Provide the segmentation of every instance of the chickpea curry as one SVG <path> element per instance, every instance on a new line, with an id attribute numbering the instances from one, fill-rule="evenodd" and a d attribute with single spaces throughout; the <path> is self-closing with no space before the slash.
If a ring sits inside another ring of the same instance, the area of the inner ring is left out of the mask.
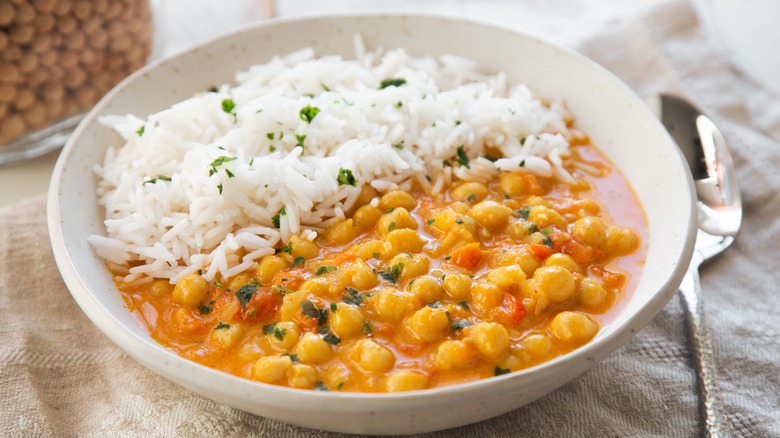
<path id="1" fill-rule="evenodd" d="M 646 222 L 640 206 L 624 177 L 585 139 L 574 145 L 566 168 L 576 179 L 572 184 L 522 171 L 504 172 L 486 183 L 457 181 L 436 197 L 419 190 L 378 193 L 366 185 L 353 211 L 311 241 L 296 235 L 251 269 L 233 277 L 207 282 L 198 272 L 185 276 L 175 286 L 160 278 L 139 286 L 117 283 L 130 310 L 158 342 L 178 355 L 219 370 L 256 381 L 296 388 L 361 392 L 392 392 L 432 388 L 490 377 L 530 367 L 578 348 L 594 338 L 636 284 L 646 255 Z"/>

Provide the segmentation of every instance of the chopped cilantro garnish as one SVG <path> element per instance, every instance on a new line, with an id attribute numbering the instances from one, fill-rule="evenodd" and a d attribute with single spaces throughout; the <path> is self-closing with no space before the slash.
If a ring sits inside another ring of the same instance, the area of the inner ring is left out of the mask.
<path id="1" fill-rule="evenodd" d="M 321 381 L 318 381 L 315 386 L 315 389 L 319 391 L 329 391 L 329 389 L 325 383 Z"/>
<path id="2" fill-rule="evenodd" d="M 213 175 L 218 172 L 217 167 L 228 162 L 238 159 L 236 157 L 222 156 L 220 156 L 210 163 L 209 166 L 211 168 L 209 172 L 209 176 Z"/>
<path id="3" fill-rule="evenodd" d="M 296 257 L 293 261 L 292 267 L 295 268 L 299 267 L 300 266 L 305 263 L 306 260 L 305 257 L 299 256 L 300 257 Z"/>
<path id="4" fill-rule="evenodd" d="M 434 301 L 436 302 L 430 303 L 426 306 L 433 308 L 441 308 L 442 306 L 440 302 L 438 301 Z"/>
<path id="5" fill-rule="evenodd" d="M 395 283 L 403 270 L 404 264 L 402 263 L 398 263 L 390 267 L 389 271 L 379 271 L 379 275 L 387 281 L 391 283 Z"/>
<path id="6" fill-rule="evenodd" d="M 283 247 L 282 252 L 284 252 L 290 254 L 292 254 L 292 241 L 290 241 Z"/>
<path id="7" fill-rule="evenodd" d="M 333 345 L 338 345 L 341 341 L 341 339 L 335 335 L 331 333 L 327 333 L 323 338 L 323 340 Z"/>
<path id="8" fill-rule="evenodd" d="M 212 92 L 215 93 L 219 91 L 217 86 L 213 85 L 207 89 L 208 92 Z"/>
<path id="9" fill-rule="evenodd" d="M 338 267 L 334 266 L 329 266 L 323 265 L 318 268 L 315 273 L 315 276 L 319 276 L 329 272 L 336 271 Z"/>
<path id="10" fill-rule="evenodd" d="M 218 191 L 219 189 L 219 194 L 222 194 L 223 190 L 223 188 L 224 188 L 222 183 L 221 183 L 217 185 Z"/>
<path id="11" fill-rule="evenodd" d="M 276 324 L 274 323 L 272 324 L 264 325 L 263 328 L 263 333 L 267 335 L 269 334 L 273 334 L 276 328 Z"/>
<path id="12" fill-rule="evenodd" d="M 426 219 L 425 225 L 428 226 L 434 223 L 435 221 L 436 220 L 432 218 L 427 220 Z"/>
<path id="13" fill-rule="evenodd" d="M 295 134 L 296 142 L 296 146 L 300 146 L 302 149 L 304 146 L 304 142 L 306 138 L 306 135 L 304 134 L 301 135 Z"/>
<path id="14" fill-rule="evenodd" d="M 455 223 L 458 224 L 463 224 L 463 222 L 464 222 L 462 218 L 459 218 L 455 220 Z"/>
<path id="15" fill-rule="evenodd" d="M 553 248 L 555 247 L 554 243 L 550 237 L 551 236 L 545 236 L 542 242 L 543 245 L 549 247 L 549 248 Z"/>
<path id="16" fill-rule="evenodd" d="M 337 178 L 338 185 L 345 185 L 356 186 L 356 181 L 353 175 L 351 170 L 349 169 L 340 168 Z"/>
<path id="17" fill-rule="evenodd" d="M 235 103 L 232 99 L 225 99 L 221 101 L 222 110 L 227 113 L 232 113 L 235 108 L 236 104 Z"/>
<path id="18" fill-rule="evenodd" d="M 300 119 L 309 123 L 315 118 L 320 111 L 319 108 L 308 105 L 300 110 Z"/>
<path id="19" fill-rule="evenodd" d="M 548 235 L 552 233 L 553 231 L 553 227 L 547 227 L 543 229 L 542 228 L 541 232 L 546 235 Z"/>
<path id="20" fill-rule="evenodd" d="M 530 207 L 524 207 L 518 210 L 517 209 L 517 213 L 525 220 L 528 220 L 529 215 L 531 210 Z"/>
<path id="21" fill-rule="evenodd" d="M 538 231 L 538 227 L 533 223 L 529 223 L 527 226 L 528 231 L 531 233 Z"/>
<path id="22" fill-rule="evenodd" d="M 357 290 L 351 287 L 346 287 L 345 289 L 348 295 L 343 297 L 343 302 L 357 306 L 358 306 L 362 303 L 363 297 L 359 294 Z"/>
<path id="23" fill-rule="evenodd" d="M 266 137 L 270 140 L 274 140 L 275 136 L 275 133 L 273 132 L 268 132 L 266 135 Z"/>
<path id="24" fill-rule="evenodd" d="M 331 91 L 331 89 L 325 84 L 321 82 L 320 85 L 324 91 L 329 92 L 327 91 Z"/>
<path id="25" fill-rule="evenodd" d="M 280 227 L 280 220 L 281 216 L 285 216 L 286 214 L 286 207 L 282 207 L 276 215 L 272 216 L 272 223 L 275 228 L 279 229 Z"/>
<path id="26" fill-rule="evenodd" d="M 139 137 L 143 135 L 145 131 L 145 125 L 141 125 L 139 129 L 136 132 Z"/>
<path id="27" fill-rule="evenodd" d="M 457 305 L 465 309 L 468 309 L 469 307 L 468 303 L 465 301 L 461 301 L 457 303 Z"/>
<path id="28" fill-rule="evenodd" d="M 271 153 L 276 151 L 276 147 L 272 145 L 270 146 L 269 147 L 269 152 L 271 152 Z"/>
<path id="29" fill-rule="evenodd" d="M 290 358 L 293 363 L 297 363 L 298 362 L 298 358 L 296 354 L 284 353 L 282 353 L 281 356 L 286 356 L 290 357 Z"/>
<path id="30" fill-rule="evenodd" d="M 404 142 L 403 140 L 400 142 L 392 145 L 393 147 L 400 150 L 404 148 Z"/>
<path id="31" fill-rule="evenodd" d="M 243 286 L 236 291 L 236 296 L 241 306 L 245 307 L 252 297 L 257 291 L 257 286 L 251 284 Z"/>
<path id="32" fill-rule="evenodd" d="M 159 181 L 171 181 L 171 178 L 166 176 L 161 175 L 157 176 L 157 177 L 143 182 L 143 184 L 152 183 L 150 184 L 155 184 Z"/>
<path id="33" fill-rule="evenodd" d="M 470 162 L 469 158 L 466 153 L 463 145 L 462 145 L 457 148 L 457 162 L 468 169 L 470 169 L 469 162 Z"/>
<path id="34" fill-rule="evenodd" d="M 228 178 L 234 178 L 235 176 L 229 169 L 225 169 L 226 175 L 227 173 Z"/>
<path id="35" fill-rule="evenodd" d="M 303 300 L 300 304 L 301 311 L 304 316 L 311 318 L 319 318 L 321 314 L 321 309 L 318 308 L 312 301 L 308 300 Z"/>
<path id="36" fill-rule="evenodd" d="M 382 80 L 379 89 L 383 89 L 388 87 L 390 86 L 399 87 L 405 84 L 406 80 L 402 78 L 389 78 Z"/>
<path id="37" fill-rule="evenodd" d="M 374 252 L 373 254 L 373 258 L 375 259 L 379 259 L 381 255 L 379 252 Z"/>
<path id="38" fill-rule="evenodd" d="M 388 225 L 387 231 L 390 232 L 394 230 L 397 226 L 397 222 L 393 221 Z"/>
<path id="39" fill-rule="evenodd" d="M 365 321 L 364 319 L 363 332 L 364 334 L 368 334 L 372 333 L 373 330 L 370 322 L 366 319 Z"/>
<path id="40" fill-rule="evenodd" d="M 199 274 L 197 275 L 203 275 L 203 271 L 202 269 L 198 269 L 197 273 Z"/>
<path id="41" fill-rule="evenodd" d="M 224 285 L 219 281 L 215 279 L 214 281 L 214 285 L 217 287 L 224 289 L 226 289 Z"/>
<path id="42" fill-rule="evenodd" d="M 200 314 L 202 315 L 209 314 L 211 311 L 211 307 L 201 303 L 198 309 Z"/>
<path id="43" fill-rule="evenodd" d="M 494 375 L 497 376 L 510 373 L 512 371 L 509 369 L 505 369 L 498 366 L 496 366 L 494 371 Z"/>
<path id="44" fill-rule="evenodd" d="M 477 200 L 478 199 L 476 195 L 472 193 L 467 196 L 466 200 L 472 202 Z"/>
<path id="45" fill-rule="evenodd" d="M 215 328 L 214 329 L 214 330 L 229 329 L 230 327 L 230 325 L 222 322 L 219 322 Z"/>
<path id="46" fill-rule="evenodd" d="M 403 105 L 404 104 L 400 101 L 399 101 L 395 104 L 395 108 L 396 108 L 400 109 Z"/>
<path id="47" fill-rule="evenodd" d="M 459 330 L 468 327 L 472 326 L 472 323 L 467 320 L 464 319 L 457 322 L 452 325 L 451 328 L 453 330 Z"/>
<path id="48" fill-rule="evenodd" d="M 520 168 L 525 167 L 526 160 L 524 159 L 520 161 L 519 166 Z"/>
<path id="49" fill-rule="evenodd" d="M 331 311 L 335 313 L 337 311 L 337 307 L 338 308 L 336 303 L 332 302 L 330 305 L 330 307 Z"/>
<path id="50" fill-rule="evenodd" d="M 283 340 L 285 335 L 287 331 L 287 329 L 280 329 L 275 327 L 274 330 L 273 335 L 279 340 Z"/>

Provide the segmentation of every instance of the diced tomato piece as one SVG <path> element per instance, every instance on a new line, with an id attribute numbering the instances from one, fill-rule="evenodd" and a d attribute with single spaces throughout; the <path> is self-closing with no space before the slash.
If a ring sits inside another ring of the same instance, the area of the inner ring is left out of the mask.
<path id="1" fill-rule="evenodd" d="M 549 247 L 545 245 L 533 244 L 529 244 L 530 248 L 535 255 L 541 259 L 545 259 L 551 255 L 555 253 L 555 249 Z"/>
<path id="2" fill-rule="evenodd" d="M 452 252 L 451 261 L 454 264 L 469 270 L 474 270 L 479 264 L 482 258 L 482 254 L 479 243 L 474 242 L 465 245 Z"/>
<path id="3" fill-rule="evenodd" d="M 240 317 L 246 321 L 260 321 L 265 320 L 274 315 L 281 301 L 281 295 L 273 289 L 264 287 L 258 289 L 252 296 L 249 302 L 240 310 Z"/>
<path id="4" fill-rule="evenodd" d="M 525 318 L 526 314 L 526 310 L 520 299 L 511 294 L 505 294 L 505 301 L 507 302 L 509 311 L 511 319 L 514 324 L 518 324 Z"/>

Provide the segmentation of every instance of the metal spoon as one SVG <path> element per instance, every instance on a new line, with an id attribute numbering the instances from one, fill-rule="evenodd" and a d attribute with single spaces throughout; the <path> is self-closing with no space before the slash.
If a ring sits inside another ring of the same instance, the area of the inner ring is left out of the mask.
<path id="1" fill-rule="evenodd" d="M 729 425 L 720 392 L 712 344 L 706 323 L 698 270 L 701 264 L 724 251 L 734 240 L 740 228 L 742 219 L 742 204 L 735 169 L 724 138 L 712 120 L 687 101 L 670 95 L 661 94 L 649 97 L 646 101 L 655 112 L 685 155 L 692 172 L 697 194 L 698 221 L 699 225 L 693 257 L 688 271 L 679 289 L 684 306 L 689 339 L 692 345 L 692 357 L 696 370 L 706 434 L 712 437 L 730 436 Z"/>

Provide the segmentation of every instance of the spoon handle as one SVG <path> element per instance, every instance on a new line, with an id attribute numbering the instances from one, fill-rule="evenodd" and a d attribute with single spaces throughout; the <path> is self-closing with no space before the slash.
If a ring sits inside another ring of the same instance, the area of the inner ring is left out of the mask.
<path id="1" fill-rule="evenodd" d="M 698 268 L 701 262 L 701 255 L 696 251 L 694 255 L 694 259 L 679 289 L 685 311 L 685 317 L 688 335 L 691 346 L 692 359 L 696 370 L 700 399 L 703 403 L 702 413 L 706 429 L 706 437 L 730 437 L 730 431 L 718 381 L 713 348 L 705 318 Z"/>

